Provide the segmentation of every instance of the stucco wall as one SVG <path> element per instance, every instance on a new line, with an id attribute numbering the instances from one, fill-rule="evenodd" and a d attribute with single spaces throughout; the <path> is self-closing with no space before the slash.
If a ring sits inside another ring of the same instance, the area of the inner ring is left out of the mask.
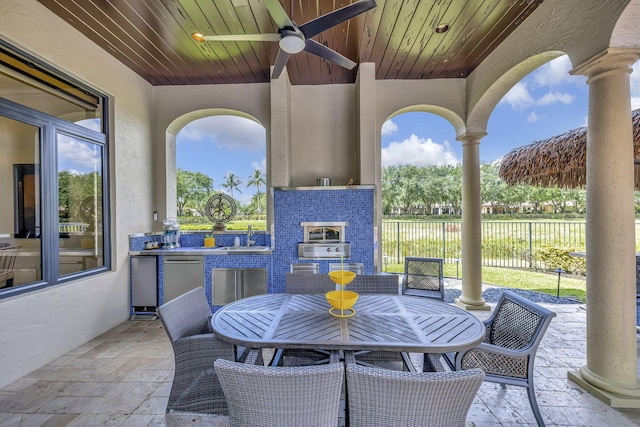
<path id="1" fill-rule="evenodd" d="M 604 2 L 600 0 L 564 0 L 544 2 L 498 47 L 467 77 L 469 130 L 475 132 L 484 132 L 489 117 L 498 102 L 514 84 L 527 74 L 560 53 L 568 54 L 574 67 L 578 65 L 607 48 L 616 22 L 630 0 L 613 0 Z M 515 74 L 511 70 L 524 61 L 531 62 L 525 69 L 521 68 Z M 558 52 L 545 58 L 543 53 Z M 541 59 L 533 62 L 530 58 Z M 512 78 L 502 77 L 511 74 Z"/>
<path id="2" fill-rule="evenodd" d="M 326 86 L 293 86 L 291 92 L 291 186 L 316 185 L 316 178 L 323 177 L 332 178 L 332 185 L 344 185 L 351 177 L 358 182 L 358 167 L 355 155 L 355 149 L 357 141 L 357 127 L 355 103 L 355 85 L 328 85 Z"/>
<path id="3" fill-rule="evenodd" d="M 0 3 L 0 38 L 52 64 L 59 69 L 111 96 L 111 114 L 116 124 L 112 129 L 110 160 L 112 192 L 113 271 L 89 278 L 0 301 L 0 361 L 0 386 L 5 385 L 110 329 L 128 318 L 129 312 L 128 289 L 128 234 L 151 229 L 153 186 L 151 160 L 152 87 L 139 77 L 34 0 L 5 0 Z"/>
<path id="4" fill-rule="evenodd" d="M 175 175 L 176 171 L 175 150 L 175 135 L 189 122 L 204 117 L 223 114 L 237 114 L 249 117 L 261 123 L 265 128 L 269 145 L 270 123 L 270 103 L 269 84 L 262 83 L 249 85 L 225 85 L 177 86 L 163 86 L 155 88 L 154 141 L 154 178 L 156 187 L 154 210 L 159 213 L 159 218 L 176 216 L 176 202 Z M 202 156 L 208 156 L 214 163 L 216 154 L 203 152 Z M 154 225 L 156 230 L 161 229 L 162 224 L 158 221 Z"/>

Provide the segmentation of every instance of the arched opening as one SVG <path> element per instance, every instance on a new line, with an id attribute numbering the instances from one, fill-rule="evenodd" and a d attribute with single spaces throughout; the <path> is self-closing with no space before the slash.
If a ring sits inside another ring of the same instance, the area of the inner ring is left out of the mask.
<path id="1" fill-rule="evenodd" d="M 255 229 L 266 230 L 266 219 L 267 205 L 266 188 L 267 178 L 266 131 L 263 125 L 253 118 L 233 112 L 225 111 L 215 111 L 203 116 L 201 113 L 183 126 L 175 135 L 175 180 L 169 184 L 176 190 L 176 214 L 184 230 L 212 230 L 215 220 L 212 216 L 210 199 L 217 194 L 227 194 L 235 205 L 235 217 L 229 220 L 226 226 L 230 229 L 246 229 L 249 224 Z"/>
<path id="2" fill-rule="evenodd" d="M 475 124 L 477 132 L 486 128 L 487 134 L 480 142 L 482 221 L 503 221 L 513 228 L 532 221 L 565 222 L 584 222 L 585 190 L 567 191 L 563 189 L 513 188 L 500 181 L 497 171 L 500 159 L 510 150 L 586 125 L 587 120 L 588 90 L 584 77 L 569 75 L 572 65 L 567 56 L 558 56 L 556 51 L 553 55 L 542 55 L 536 60 L 527 61 L 511 71 L 520 77 L 505 76 L 496 85 L 502 87 L 503 96 L 496 101 L 481 99 L 477 106 L 482 110 L 493 103 L 491 113 L 481 126 L 480 111 L 470 111 L 467 121 Z M 461 220 L 455 203 L 447 202 L 442 198 L 447 189 L 445 177 L 456 183 L 462 189 L 461 174 L 453 166 L 448 174 L 427 174 L 420 169 L 425 163 L 424 154 L 430 151 L 432 164 L 437 166 L 439 157 L 462 162 L 462 145 L 451 141 L 465 129 L 437 115 L 417 111 L 412 107 L 410 113 L 402 111 L 385 122 L 381 131 L 382 205 L 383 212 L 381 246 L 383 271 L 402 271 L 402 261 L 406 255 L 445 258 L 445 275 L 455 277 L 462 272 L 456 262 L 461 256 L 456 250 L 461 246 L 455 235 L 460 229 L 453 223 Z M 508 267 L 524 271 L 534 263 L 541 271 L 549 267 L 551 272 L 558 267 L 533 258 L 532 252 L 544 245 L 553 245 L 553 240 L 545 241 L 535 238 L 530 248 L 528 229 L 506 229 L 507 225 L 488 228 L 483 224 L 482 260 L 483 268 Z M 562 293 L 570 297 L 584 298 L 584 281 L 564 279 Z M 632 74 L 631 81 L 632 108 L 636 108 L 640 79 Z M 560 235 L 546 236 L 552 239 L 568 239 L 569 230 L 558 226 Z M 489 241 L 492 234 L 510 236 L 511 241 Z M 548 289 L 553 289 L 554 276 L 546 275 Z M 483 273 L 484 280 L 493 280 L 493 275 Z M 511 82 L 511 90 L 504 89 L 507 79 Z M 431 194 L 420 193 L 427 188 L 433 188 Z M 534 68 L 543 58 L 549 61 Z M 437 226 L 430 228 L 429 221 L 437 222 Z M 534 223 L 531 230 L 543 229 Z M 487 92 L 492 96 L 498 93 L 492 90 Z"/>
<path id="3" fill-rule="evenodd" d="M 448 217 L 459 217 L 462 200 L 462 148 L 456 141 L 456 129 L 451 122 L 440 115 L 412 109 L 393 116 L 383 124 L 381 132 L 381 169 L 382 237 L 382 270 L 389 272 L 403 272 L 404 257 L 409 255 L 460 258 L 457 254 L 444 255 L 436 246 L 437 235 L 441 235 L 440 226 L 433 222 L 426 222 L 430 219 Z M 413 226 L 420 221 L 420 227 Z M 432 250 L 437 252 L 426 255 Z"/>

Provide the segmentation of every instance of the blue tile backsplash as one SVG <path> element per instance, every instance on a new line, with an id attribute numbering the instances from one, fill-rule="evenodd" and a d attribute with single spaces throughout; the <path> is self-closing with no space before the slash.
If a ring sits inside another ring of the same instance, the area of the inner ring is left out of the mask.
<path id="1" fill-rule="evenodd" d="M 273 256 L 273 271 L 271 288 L 273 292 L 285 292 L 285 273 L 289 271 L 291 263 L 316 262 L 320 264 L 320 273 L 327 273 L 329 263 L 340 262 L 340 259 L 326 260 L 298 260 L 297 244 L 304 240 L 303 229 L 300 222 L 338 221 L 348 221 L 345 233 L 345 240 L 351 244 L 351 257 L 344 262 L 364 263 L 364 274 L 374 274 L 374 228 L 373 211 L 374 189 L 370 189 L 284 190 L 274 189 L 274 227 L 275 249 Z"/>
<path id="2" fill-rule="evenodd" d="M 285 291 L 285 274 L 290 271 L 290 264 L 294 263 L 317 262 L 320 266 L 320 273 L 325 274 L 329 271 L 329 263 L 339 263 L 341 259 L 319 260 L 299 260 L 297 245 L 304 240 L 302 222 L 348 222 L 345 232 L 345 241 L 351 243 L 351 256 L 343 262 L 363 263 L 365 274 L 374 274 L 374 188 L 354 188 L 350 189 L 299 189 L 274 189 L 274 238 L 268 233 L 256 233 L 252 238 L 258 246 L 272 246 L 272 255 L 206 255 L 204 285 L 207 298 L 211 302 L 211 268 L 268 268 L 268 293 L 281 293 Z M 213 233 L 216 239 L 216 246 L 233 246 L 234 238 L 238 235 L 241 245 L 246 245 L 247 232 L 237 232 Z M 181 247 L 200 247 L 204 245 L 204 236 L 212 232 L 182 232 L 180 238 Z M 130 237 L 130 251 L 143 251 L 147 241 L 163 241 L 161 234 L 137 235 Z M 158 276 L 158 304 L 163 304 L 163 256 L 159 255 L 157 260 Z M 220 307 L 211 307 L 215 310 Z"/>

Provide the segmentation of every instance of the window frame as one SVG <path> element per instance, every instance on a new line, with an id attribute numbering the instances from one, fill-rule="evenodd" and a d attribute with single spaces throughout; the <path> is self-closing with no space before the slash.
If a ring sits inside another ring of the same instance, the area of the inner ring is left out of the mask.
<path id="1" fill-rule="evenodd" d="M 0 97 L 0 116 L 39 128 L 39 143 L 40 157 L 39 174 L 41 213 L 41 280 L 20 286 L 0 290 L 0 299 L 58 285 L 108 271 L 112 270 L 111 247 L 112 249 L 111 234 L 110 198 L 109 137 L 108 97 L 92 89 L 82 86 L 88 93 L 101 98 L 101 128 L 104 132 L 98 132 L 90 129 Z M 58 177 L 58 133 L 90 143 L 100 145 L 102 152 L 102 190 L 103 266 L 80 271 L 60 277 L 59 272 L 60 256 L 59 252 Z M 66 76 L 47 67 L 59 77 L 66 80 Z M 77 86 L 77 82 L 69 78 Z"/>

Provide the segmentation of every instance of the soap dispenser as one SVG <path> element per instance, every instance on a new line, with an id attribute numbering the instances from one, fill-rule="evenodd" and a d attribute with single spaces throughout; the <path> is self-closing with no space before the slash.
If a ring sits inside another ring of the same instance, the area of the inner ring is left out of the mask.
<path id="1" fill-rule="evenodd" d="M 239 236 L 236 236 L 234 239 L 234 246 L 240 246 L 240 241 Z"/>

